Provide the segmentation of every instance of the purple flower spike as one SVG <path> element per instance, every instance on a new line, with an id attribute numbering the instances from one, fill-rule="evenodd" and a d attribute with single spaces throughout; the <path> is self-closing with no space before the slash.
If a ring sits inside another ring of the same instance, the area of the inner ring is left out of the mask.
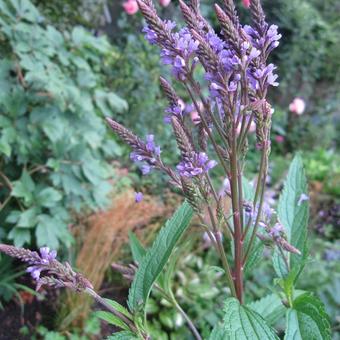
<path id="1" fill-rule="evenodd" d="M 197 176 L 205 172 L 207 172 L 218 164 L 215 160 L 209 160 L 207 155 L 203 152 L 197 153 L 192 151 L 191 155 L 177 165 L 177 169 L 179 172 L 181 176 L 188 177 L 192 177 Z"/>
<path id="2" fill-rule="evenodd" d="M 135 148 L 134 151 L 130 153 L 130 158 L 136 163 L 137 163 L 141 170 L 143 175 L 148 174 L 155 166 L 160 155 L 161 151 L 160 147 L 155 145 L 154 140 L 154 134 L 150 134 L 146 136 L 146 142 L 143 147 Z"/>

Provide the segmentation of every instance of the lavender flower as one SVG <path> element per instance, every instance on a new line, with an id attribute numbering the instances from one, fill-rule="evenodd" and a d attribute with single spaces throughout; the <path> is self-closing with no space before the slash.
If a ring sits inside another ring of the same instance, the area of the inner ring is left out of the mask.
<path id="1" fill-rule="evenodd" d="M 180 175 L 186 177 L 194 177 L 202 174 L 209 171 L 211 169 L 217 165 L 217 162 L 214 160 L 209 160 L 207 155 L 203 152 L 198 153 L 194 152 L 190 152 L 192 153 L 184 160 L 177 165 L 177 171 L 178 169 Z"/>
<path id="2" fill-rule="evenodd" d="M 31 276 L 36 280 L 40 279 L 40 275 L 43 270 L 46 270 L 46 266 L 49 266 L 52 262 L 52 261 L 56 259 L 57 252 L 55 250 L 51 251 L 48 247 L 42 247 L 44 248 L 40 248 L 40 254 L 41 258 L 40 261 L 34 261 L 33 265 L 27 268 L 27 272 L 31 274 Z"/>
<path id="3" fill-rule="evenodd" d="M 82 275 L 73 271 L 72 267 L 67 263 L 63 264 L 56 260 L 56 251 L 52 251 L 47 247 L 40 248 L 40 254 L 34 251 L 22 248 L 18 248 L 0 243 L 0 251 L 12 257 L 17 258 L 29 265 L 27 270 L 37 282 L 37 291 L 43 285 L 45 285 L 56 288 L 67 287 L 79 292 L 84 290 L 93 288 L 92 284 Z"/>
<path id="4" fill-rule="evenodd" d="M 138 203 L 139 203 L 143 200 L 144 196 L 142 192 L 136 192 L 135 195 L 135 202 Z"/>
<path id="5" fill-rule="evenodd" d="M 141 149 L 135 149 L 134 151 L 130 153 L 130 157 L 133 161 L 139 165 L 141 170 L 143 174 L 144 175 L 148 174 L 156 165 L 157 161 L 157 159 L 160 155 L 161 151 L 160 147 L 155 145 L 154 140 L 154 135 L 150 134 L 146 136 L 146 138 L 145 149 L 139 148 Z"/>

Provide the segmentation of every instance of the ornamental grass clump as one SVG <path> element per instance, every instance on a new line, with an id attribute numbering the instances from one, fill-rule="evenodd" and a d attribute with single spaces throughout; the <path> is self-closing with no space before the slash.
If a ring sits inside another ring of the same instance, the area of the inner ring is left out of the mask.
<path id="1" fill-rule="evenodd" d="M 152 287 L 182 315 L 195 339 L 202 338 L 194 322 L 179 304 L 172 290 L 171 280 L 175 265 L 171 255 L 181 237 L 188 228 L 193 214 L 197 216 L 202 230 L 210 239 L 219 256 L 228 293 L 220 298 L 225 300 L 224 318 L 212 330 L 210 339 L 278 339 L 277 331 L 272 327 L 280 320 L 286 318 L 286 339 L 330 339 L 329 322 L 322 303 L 311 293 L 295 290 L 297 281 L 308 258 L 307 241 L 308 205 L 307 185 L 301 159 L 297 155 L 291 165 L 276 211 L 265 201 L 266 182 L 271 144 L 270 137 L 273 109 L 267 97 L 269 89 L 279 85 L 275 66 L 268 60 L 271 52 L 279 45 L 280 36 L 277 26 L 268 24 L 259 0 L 251 0 L 248 8 L 252 18 L 252 26 L 241 24 L 232 0 L 224 0 L 222 6 L 215 5 L 215 11 L 222 30 L 217 33 L 199 11 L 199 0 L 178 1 L 187 26 L 178 29 L 176 23 L 159 18 L 152 0 L 137 0 L 139 8 L 147 23 L 143 31 L 150 44 L 159 46 L 162 63 L 170 67 L 173 78 L 187 93 L 190 102 L 184 103 L 169 80 L 161 76 L 160 85 L 170 105 L 165 109 L 165 123 L 172 126 L 173 134 L 178 146 L 180 158 L 176 167 L 167 166 L 162 159 L 162 152 L 156 144 L 154 135 L 148 134 L 145 141 L 111 118 L 107 118 L 107 122 L 115 133 L 132 148 L 131 159 L 138 164 L 144 175 L 157 170 L 166 174 L 170 183 L 183 194 L 186 200 L 162 229 L 149 249 L 145 249 L 132 234 L 130 244 L 135 264 L 127 267 L 116 264 L 112 266 L 132 282 L 128 298 L 129 312 L 112 300 L 110 306 L 117 312 L 103 318 L 117 325 L 125 331 L 111 337 L 119 339 L 150 338 L 145 307 Z M 245 274 L 252 271 L 261 258 L 265 246 L 272 248 L 272 261 L 277 277 L 273 293 L 256 302 L 245 301 Z M 248 147 L 248 133 L 255 122 L 256 128 L 255 150 L 259 155 L 258 177 L 254 188 L 244 177 Z M 223 191 L 218 190 L 211 178 L 212 172 L 220 166 L 225 176 Z M 34 266 L 31 272 L 47 268 L 31 262 L 2 246 L 1 250 L 10 255 L 18 257 Z M 188 113 L 187 106 L 192 106 L 199 116 L 193 121 Z M 64 282 L 53 270 L 44 270 L 45 277 L 55 277 Z M 204 81 L 198 81 L 197 70 L 204 70 Z M 100 302 L 89 285 L 81 289 L 91 293 Z M 225 200 L 230 200 L 231 209 L 226 209 Z M 141 193 L 137 193 L 136 204 L 142 199 Z M 70 288 L 80 286 L 75 281 Z M 123 319 L 118 315 L 123 310 Z M 38 278 L 38 284 L 45 278 Z"/>

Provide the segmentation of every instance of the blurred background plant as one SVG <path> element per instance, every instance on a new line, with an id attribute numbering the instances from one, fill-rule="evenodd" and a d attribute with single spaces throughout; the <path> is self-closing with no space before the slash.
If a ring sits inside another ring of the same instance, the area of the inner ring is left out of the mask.
<path id="1" fill-rule="evenodd" d="M 112 185 L 119 187 L 118 194 L 130 187 L 167 198 L 168 189 L 160 176 L 143 177 L 130 162 L 127 150 L 116 143 L 103 122 L 103 116 L 110 116 L 144 136 L 151 132 L 165 151 L 164 159 L 173 165 L 177 160 L 174 141 L 170 139 L 170 128 L 163 123 L 165 103 L 159 85 L 161 66 L 153 47 L 146 43 L 141 33 L 143 20 L 133 0 L 49 0 L 5 0 L 0 2 L 0 39 L 1 43 L 0 80 L 1 87 L 0 100 L 0 241 L 33 247 L 44 245 L 62 249 L 64 257 L 75 264 L 83 245 L 91 244 L 93 235 L 87 227 L 79 228 L 85 218 L 94 211 L 112 206 Z M 339 145 L 340 141 L 340 60 L 338 56 L 340 37 L 339 1 L 297 0 L 262 1 L 269 21 L 278 25 L 283 36 L 280 46 L 273 56 L 280 78 L 279 92 L 272 100 L 274 107 L 270 177 L 268 184 L 274 204 L 293 153 L 301 150 L 310 184 L 312 215 L 310 227 L 315 258 L 306 268 L 305 279 L 300 285 L 316 292 L 324 302 L 332 318 L 335 339 L 339 339 L 340 282 L 339 273 L 340 167 Z M 221 293 L 218 268 L 208 268 L 213 256 L 199 234 L 187 246 L 195 250 L 192 255 L 182 254 L 178 258 L 179 271 L 174 282 L 187 283 L 185 291 L 174 290 L 179 301 L 200 323 L 201 333 L 206 334 L 218 316 L 219 297 Z M 150 323 L 154 336 L 160 339 L 180 338 L 188 334 L 178 314 L 164 301 L 159 305 L 150 303 Z M 0 274 L 0 298 L 5 309 L 12 294 L 23 288 L 15 285 L 18 272 L 11 263 L 1 263 L 7 272 Z M 257 299 L 272 282 L 273 274 L 267 261 L 262 260 L 251 282 L 252 297 Z M 64 339 L 66 332 L 57 333 L 69 310 L 57 316 L 54 323 L 40 327 L 36 336 L 52 339 Z M 177 0 L 155 2 L 163 17 L 180 19 Z M 209 0 L 201 0 L 203 14 L 218 26 Z M 105 277 L 104 286 L 124 286 L 120 277 L 109 272 Z M 84 339 L 96 337 L 91 331 L 68 328 L 67 333 Z M 256 171 L 256 155 L 247 165 L 247 176 L 252 180 Z M 240 1 L 235 1 L 243 19 L 247 20 L 247 10 Z M 154 228 L 143 230 L 146 238 L 152 239 Z M 126 250 L 120 253 L 128 263 L 132 256 Z M 190 304 L 193 295 L 200 297 L 198 306 Z M 86 315 L 83 325 L 94 323 Z M 163 314 L 160 323 L 152 315 Z M 206 308 L 214 312 L 201 315 Z M 120 163 L 112 162 L 119 155 Z M 82 253 L 82 258 L 94 256 Z M 205 296 L 207 286 L 211 295 Z M 171 197 L 167 204 L 177 200 Z M 100 267 L 103 261 L 94 261 Z"/>

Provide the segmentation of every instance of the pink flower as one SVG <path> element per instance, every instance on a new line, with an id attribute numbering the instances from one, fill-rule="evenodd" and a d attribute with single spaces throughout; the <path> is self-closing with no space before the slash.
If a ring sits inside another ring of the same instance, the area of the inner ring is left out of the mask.
<path id="1" fill-rule="evenodd" d="M 256 130 L 256 124 L 253 120 L 250 125 L 249 131 L 250 133 L 254 133 Z"/>
<path id="2" fill-rule="evenodd" d="M 275 137 L 275 141 L 278 143 L 283 143 L 285 139 L 284 136 L 278 135 L 276 136 Z"/>
<path id="3" fill-rule="evenodd" d="M 191 113 L 190 111 L 190 116 L 192 121 L 195 125 L 199 124 L 201 120 L 199 115 L 197 111 L 192 111 Z"/>
<path id="4" fill-rule="evenodd" d="M 251 0 L 242 0 L 243 4 L 247 9 L 248 7 L 249 9 L 250 5 Z"/>
<path id="5" fill-rule="evenodd" d="M 253 120 L 250 125 L 249 130 L 248 132 L 250 133 L 254 133 L 256 130 L 256 124 Z M 237 134 L 239 135 L 241 131 L 242 124 L 241 121 L 237 127 Z M 245 123 L 248 124 L 248 122 Z"/>
<path id="6" fill-rule="evenodd" d="M 129 15 L 133 15 L 138 12 L 139 8 L 136 0 L 128 0 L 123 3 L 123 4 L 124 11 Z"/>
<path id="7" fill-rule="evenodd" d="M 295 98 L 289 106 L 289 110 L 294 113 L 298 115 L 302 115 L 304 113 L 306 106 L 306 105 L 305 101 L 301 98 L 297 97 L 298 98 Z"/>
<path id="8" fill-rule="evenodd" d="M 171 0 L 159 0 L 160 5 L 163 7 L 167 7 L 171 2 Z"/>

